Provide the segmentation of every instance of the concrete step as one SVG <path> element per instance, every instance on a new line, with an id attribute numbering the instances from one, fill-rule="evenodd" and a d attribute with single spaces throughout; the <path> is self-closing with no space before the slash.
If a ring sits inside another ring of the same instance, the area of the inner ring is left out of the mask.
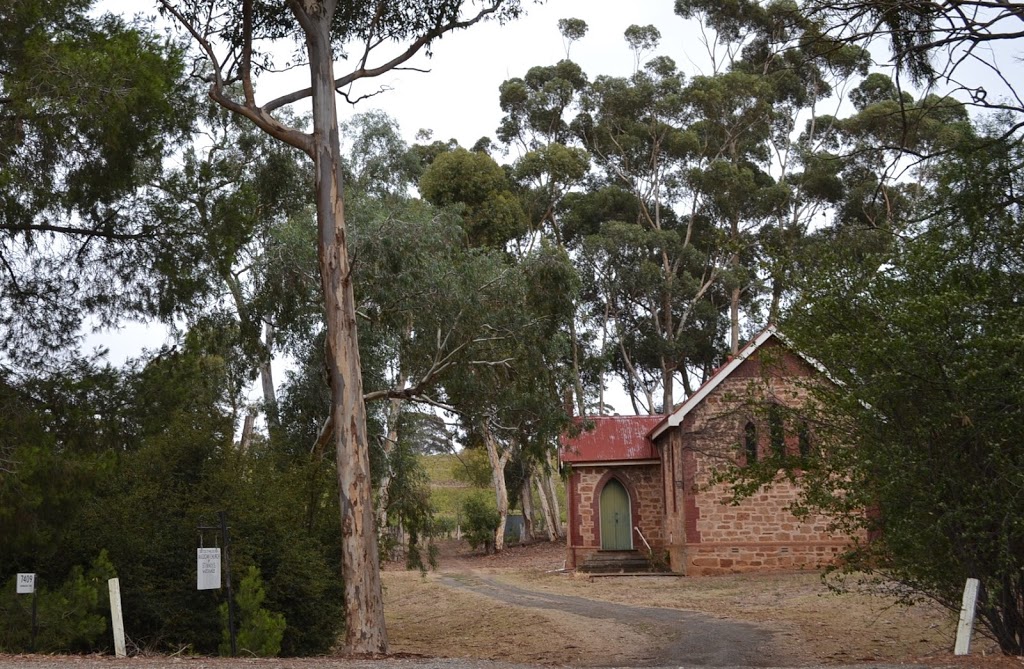
<path id="1" fill-rule="evenodd" d="M 621 573 L 625 574 L 636 573 L 649 573 L 657 571 L 640 551 L 600 551 L 592 554 L 578 567 L 578 571 L 586 573 Z"/>

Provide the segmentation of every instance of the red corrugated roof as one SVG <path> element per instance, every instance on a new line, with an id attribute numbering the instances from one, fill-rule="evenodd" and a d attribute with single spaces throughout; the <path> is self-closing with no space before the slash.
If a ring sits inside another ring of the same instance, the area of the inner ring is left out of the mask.
<path id="1" fill-rule="evenodd" d="M 655 414 L 654 416 L 632 416 L 594 417 L 586 419 L 594 424 L 593 430 L 584 431 L 574 438 L 562 437 L 561 458 L 563 462 L 576 463 L 658 459 L 658 453 L 646 434 L 665 417 Z"/>

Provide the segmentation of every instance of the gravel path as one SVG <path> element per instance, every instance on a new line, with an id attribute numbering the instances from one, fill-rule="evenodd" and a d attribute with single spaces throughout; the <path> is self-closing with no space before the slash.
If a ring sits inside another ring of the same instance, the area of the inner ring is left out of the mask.
<path id="1" fill-rule="evenodd" d="M 491 576 L 478 573 L 449 573 L 442 576 L 441 583 L 489 597 L 516 606 L 561 611 L 591 618 L 610 620 L 632 627 L 652 640 L 652 646 L 647 649 L 637 666 L 702 666 L 715 667 L 748 666 L 754 667 L 791 666 L 792 660 L 772 654 L 772 634 L 756 625 L 722 620 L 692 612 L 660 608 L 628 606 L 609 602 L 522 588 L 505 583 Z"/>

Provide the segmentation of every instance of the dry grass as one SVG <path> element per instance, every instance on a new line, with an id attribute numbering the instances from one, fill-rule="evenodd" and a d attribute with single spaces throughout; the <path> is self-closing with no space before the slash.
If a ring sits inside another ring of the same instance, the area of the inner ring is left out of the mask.
<path id="1" fill-rule="evenodd" d="M 609 657 L 615 654 L 628 664 L 632 655 L 622 653 L 622 648 L 642 648 L 647 642 L 643 635 L 623 625 L 566 614 L 523 608 L 502 604 L 483 596 L 455 590 L 438 583 L 436 575 L 422 577 L 414 572 L 385 572 L 385 609 L 392 652 L 431 656 L 500 660 L 522 663 L 592 666 L 606 664 Z"/>
<path id="2" fill-rule="evenodd" d="M 694 611 L 725 619 L 756 623 L 772 630 L 782 655 L 803 663 L 912 662 L 976 667 L 1024 669 L 1024 661 L 999 656 L 991 641 L 976 635 L 970 658 L 951 658 L 956 623 L 948 612 L 928 603 L 905 607 L 891 599 L 863 592 L 831 593 L 816 572 L 683 578 L 659 577 L 588 578 L 550 572 L 561 565 L 564 552 L 560 546 L 540 545 L 526 549 L 517 548 L 497 557 L 470 556 L 465 549 L 446 548 L 440 569 L 449 573 L 486 573 L 501 581 L 523 588 L 640 606 L 654 606 Z M 518 662 L 588 666 L 627 664 L 642 649 L 657 641 L 647 636 L 651 631 L 630 628 L 627 624 L 498 603 L 490 598 L 441 585 L 438 574 L 424 576 L 391 570 L 385 574 L 389 633 L 394 651 L 436 656 L 496 659 Z"/>
<path id="3" fill-rule="evenodd" d="M 861 593 L 834 594 L 825 587 L 817 573 L 799 573 L 682 578 L 565 578 L 539 572 L 505 572 L 502 577 L 510 582 L 548 591 L 638 606 L 652 606 L 695 611 L 726 619 L 757 623 L 770 629 L 787 653 L 795 654 L 807 661 L 833 662 L 904 661 L 942 653 L 951 646 L 955 627 L 947 612 L 929 604 L 904 607 L 887 598 Z"/>

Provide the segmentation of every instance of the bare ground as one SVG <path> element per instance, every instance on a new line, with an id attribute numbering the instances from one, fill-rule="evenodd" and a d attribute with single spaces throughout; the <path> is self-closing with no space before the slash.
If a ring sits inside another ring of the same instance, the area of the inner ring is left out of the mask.
<path id="1" fill-rule="evenodd" d="M 1024 669 L 1024 659 L 1003 657 L 989 639 L 976 635 L 969 658 L 951 656 L 956 621 L 947 611 L 927 602 L 908 607 L 861 589 L 841 594 L 830 592 L 817 572 L 684 578 L 674 577 L 634 577 L 588 578 L 562 573 L 564 547 L 547 543 L 510 548 L 497 556 L 476 555 L 463 545 L 449 543 L 443 547 L 440 569 L 425 576 L 399 570 L 385 573 L 389 630 L 393 650 L 429 656 L 460 657 L 581 666 L 659 665 L 671 656 L 660 651 L 678 641 L 680 629 L 692 629 L 693 621 L 658 625 L 627 608 L 619 618 L 587 615 L 582 600 L 703 614 L 702 618 L 752 625 L 750 636 L 767 635 L 757 647 L 758 656 L 742 664 L 787 666 L 880 663 L 978 667 L 984 669 Z M 551 597 L 577 598 L 575 608 L 551 606 Z M 723 663 L 703 661 L 704 666 Z"/>

